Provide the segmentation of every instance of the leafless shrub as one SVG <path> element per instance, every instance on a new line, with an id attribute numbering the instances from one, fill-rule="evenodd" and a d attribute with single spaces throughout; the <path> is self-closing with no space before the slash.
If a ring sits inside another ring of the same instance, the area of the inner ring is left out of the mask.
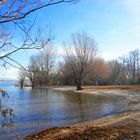
<path id="1" fill-rule="evenodd" d="M 6 127 L 10 128 L 14 126 L 14 121 L 13 120 L 15 116 L 13 109 L 7 104 L 8 100 L 7 98 L 9 98 L 9 97 L 8 93 L 4 90 L 0 89 L 0 94 L 1 92 L 0 96 L 1 94 L 0 101 L 0 112 L 2 119 L 3 117 L 2 125 L 1 123 L 2 127 Z M 6 98 L 6 103 L 5 103 L 3 98 Z"/>

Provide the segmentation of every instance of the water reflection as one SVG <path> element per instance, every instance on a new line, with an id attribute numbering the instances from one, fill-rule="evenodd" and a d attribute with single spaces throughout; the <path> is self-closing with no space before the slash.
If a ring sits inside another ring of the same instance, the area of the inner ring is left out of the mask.
<path id="1" fill-rule="evenodd" d="M 26 88 L 22 90 L 14 87 L 15 88 L 8 88 L 9 93 L 11 98 L 11 102 L 16 114 L 15 123 L 15 127 L 18 133 L 19 133 L 23 136 L 24 136 L 30 133 L 30 132 L 37 131 L 50 127 L 59 126 L 64 126 L 75 123 L 90 120 L 96 119 L 107 115 L 116 113 L 124 110 L 127 110 L 127 102 L 123 97 L 114 99 L 115 97 L 100 96 L 90 94 L 66 92 L 60 92 L 50 90 L 42 89 L 37 89 L 31 90 L 30 88 Z M 7 133 L 7 131 L 3 131 L 1 128 L 0 133 L 0 139 L 4 139 Z"/>

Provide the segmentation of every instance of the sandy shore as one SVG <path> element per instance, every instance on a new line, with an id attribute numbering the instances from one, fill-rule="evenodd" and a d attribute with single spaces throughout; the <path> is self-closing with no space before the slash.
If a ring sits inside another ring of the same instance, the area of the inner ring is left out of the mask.
<path id="1" fill-rule="evenodd" d="M 119 115 L 111 116 L 100 119 L 93 121 L 86 122 L 74 125 L 69 127 L 65 127 L 57 128 L 47 129 L 41 132 L 33 134 L 27 137 L 26 136 L 26 140 L 139 140 L 140 138 L 140 112 L 131 112 L 127 113 L 123 113 Z"/>
<path id="2" fill-rule="evenodd" d="M 59 86 L 57 87 L 49 87 L 48 89 L 60 91 L 71 91 L 75 92 L 76 91 L 76 87 L 72 86 Z"/>
<path id="3" fill-rule="evenodd" d="M 95 120 L 77 124 L 72 126 L 66 127 L 47 129 L 41 132 L 35 134 L 31 134 L 31 135 L 25 138 L 28 140 L 34 139 L 41 140 L 89 140 L 114 140 L 119 139 L 117 140 L 130 139 L 139 140 L 140 138 L 140 91 L 133 91 L 117 89 L 87 89 L 79 91 L 75 91 L 74 87 L 62 87 L 60 88 L 56 88 L 53 90 L 67 91 L 71 90 L 77 92 L 91 94 L 95 94 L 99 95 L 108 96 L 117 95 L 125 97 L 128 101 L 129 105 L 128 110 L 129 111 L 121 113 L 117 115 L 105 117 L 100 119 Z"/>

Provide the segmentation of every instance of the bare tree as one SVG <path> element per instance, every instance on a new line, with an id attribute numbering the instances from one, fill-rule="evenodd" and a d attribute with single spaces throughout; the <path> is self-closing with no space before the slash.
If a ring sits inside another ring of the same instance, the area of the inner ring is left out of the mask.
<path id="1" fill-rule="evenodd" d="M 119 60 L 113 60 L 109 62 L 110 68 L 111 68 L 111 72 L 109 78 L 109 83 L 112 84 L 120 84 L 120 76 L 121 66 L 119 62 L 117 61 Z"/>
<path id="2" fill-rule="evenodd" d="M 109 62 L 109 64 L 111 68 L 111 73 L 109 78 L 110 84 L 136 84 L 140 82 L 140 52 L 137 48 L 136 50 L 132 51 L 127 55 L 120 56 L 118 60 L 114 60 Z"/>
<path id="3" fill-rule="evenodd" d="M 51 81 L 51 77 L 53 72 L 54 63 L 55 63 L 56 52 L 53 51 L 53 46 L 48 45 L 44 47 L 43 50 L 40 50 L 40 53 L 36 55 L 31 57 L 31 60 L 29 68 L 28 76 L 34 88 L 35 85 L 36 86 L 48 85 L 49 81 L 50 79 Z"/>
<path id="4" fill-rule="evenodd" d="M 129 58 L 128 62 L 129 60 L 128 64 L 129 70 L 131 77 L 131 82 L 132 84 L 136 83 L 138 77 L 139 69 L 139 60 L 140 62 L 139 58 L 140 60 L 140 55 L 138 50 L 133 50 L 135 51 L 131 51 L 129 54 Z"/>
<path id="5" fill-rule="evenodd" d="M 121 84 L 129 84 L 130 80 L 130 74 L 128 68 L 128 58 L 125 56 L 123 56 L 119 58 L 119 61 L 121 66 L 120 70 L 120 74 Z"/>
<path id="6" fill-rule="evenodd" d="M 18 76 L 20 88 L 23 88 L 25 79 L 26 77 L 26 72 L 24 70 L 20 70 L 19 72 L 19 76 Z"/>
<path id="7" fill-rule="evenodd" d="M 120 61 L 122 65 L 124 73 L 130 84 L 133 84 L 138 82 L 140 77 L 140 52 L 137 48 L 137 50 L 132 51 L 126 56 L 124 56 L 120 57 L 120 60 L 122 61 Z"/>
<path id="8" fill-rule="evenodd" d="M 67 62 L 63 63 L 60 63 L 59 66 L 59 78 L 61 82 L 61 84 L 68 85 L 74 85 L 74 78 L 73 73 L 71 69 L 70 64 Z"/>
<path id="9" fill-rule="evenodd" d="M 77 33 L 72 35 L 71 42 L 66 44 L 66 42 L 64 45 L 65 55 L 64 57 L 65 63 L 69 63 L 69 70 L 72 71 L 72 72 L 76 86 L 77 86 L 77 90 L 81 90 L 81 86 L 83 78 L 85 77 L 88 71 L 87 70 L 89 63 L 95 58 L 97 51 L 96 43 L 95 40 L 88 36 L 87 34 L 83 33 Z"/>
<path id="10" fill-rule="evenodd" d="M 32 88 L 34 88 L 36 84 L 38 78 L 37 78 L 39 71 L 39 69 L 37 65 L 37 60 L 35 56 L 32 56 L 30 62 L 31 60 L 31 63 L 28 67 L 27 77 L 28 77 L 32 85 Z"/>
<path id="11" fill-rule="evenodd" d="M 43 75 L 45 78 L 45 84 L 48 85 L 48 81 L 53 71 L 54 63 L 55 65 L 56 52 L 56 48 L 54 52 L 54 50 L 53 45 L 49 44 L 45 46 L 41 52 L 41 56 L 40 56 L 42 59 L 43 65 L 41 65 L 45 67 L 43 68 L 42 66 L 42 71 L 44 71 L 44 75 Z"/>

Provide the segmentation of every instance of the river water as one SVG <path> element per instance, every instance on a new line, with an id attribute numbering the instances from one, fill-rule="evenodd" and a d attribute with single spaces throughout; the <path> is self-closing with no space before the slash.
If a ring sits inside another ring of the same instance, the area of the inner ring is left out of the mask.
<path id="1" fill-rule="evenodd" d="M 128 106 L 127 100 L 124 97 L 115 95 L 111 97 L 109 96 L 88 94 L 84 93 L 76 93 L 70 92 L 56 91 L 44 89 L 36 89 L 32 90 L 31 88 L 27 88 L 21 89 L 14 86 L 15 85 L 15 81 L 0 81 L 0 88 L 1 88 L 5 89 L 8 93 L 10 97 L 8 101 L 10 105 L 14 110 L 16 116 L 14 120 L 14 124 L 16 132 L 21 136 L 24 137 L 32 132 L 34 132 L 42 130 L 46 128 L 48 128 L 60 126 L 65 126 L 85 121 L 97 119 L 105 116 L 118 113 L 127 110 Z M 12 129 L 0 128 L 0 140 L 12 140 L 16 139 L 15 134 Z M 0 119 L 1 122 L 3 120 L 1 119 Z"/>

